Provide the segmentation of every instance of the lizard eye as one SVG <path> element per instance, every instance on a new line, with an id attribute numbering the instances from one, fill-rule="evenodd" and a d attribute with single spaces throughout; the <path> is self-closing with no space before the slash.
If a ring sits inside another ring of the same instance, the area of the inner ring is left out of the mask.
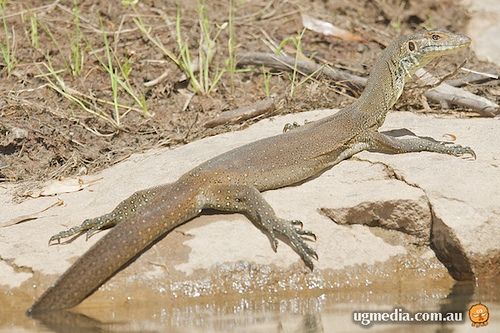
<path id="1" fill-rule="evenodd" d="M 408 48 L 410 52 L 411 50 L 411 52 L 415 51 L 417 47 L 416 48 L 416 44 L 412 41 L 409 41 L 408 44 Z"/>
<path id="2" fill-rule="evenodd" d="M 439 35 L 435 34 L 434 34 L 430 37 L 434 40 L 439 40 L 441 37 Z"/>

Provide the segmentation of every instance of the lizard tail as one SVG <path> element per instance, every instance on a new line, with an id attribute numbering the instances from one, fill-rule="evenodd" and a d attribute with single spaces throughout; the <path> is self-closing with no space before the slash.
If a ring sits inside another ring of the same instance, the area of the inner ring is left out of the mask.
<path id="1" fill-rule="evenodd" d="M 196 191 L 192 190 L 192 184 L 177 182 L 152 189 L 152 194 L 146 209 L 140 214 L 130 214 L 114 227 L 73 264 L 54 284 L 46 290 L 27 312 L 28 316 L 43 312 L 66 309 L 76 306 L 92 293 L 117 272 L 124 267 L 136 257 L 138 253 L 142 253 L 149 245 L 172 229 L 198 215 L 202 208 L 202 204 L 198 200 Z"/>

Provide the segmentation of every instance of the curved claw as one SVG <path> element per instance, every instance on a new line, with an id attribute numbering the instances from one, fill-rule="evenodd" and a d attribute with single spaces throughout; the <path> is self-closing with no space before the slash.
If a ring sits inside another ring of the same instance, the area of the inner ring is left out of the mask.
<path id="1" fill-rule="evenodd" d="M 466 152 L 462 155 L 463 158 L 463 156 L 468 154 L 469 155 L 474 159 L 472 160 L 476 160 L 477 156 L 476 158 L 476 152 L 475 154 L 474 150 L 469 147 L 465 147 Z"/>
<path id="2" fill-rule="evenodd" d="M 454 144 L 450 145 L 445 143 L 447 147 L 447 153 L 458 157 L 468 157 L 465 155 L 469 155 L 475 160 L 476 158 L 476 154 L 473 149 L 467 146 L 455 145 Z"/>
<path id="3" fill-rule="evenodd" d="M 294 123 L 286 123 L 283 128 L 283 133 L 285 133 L 296 128 L 300 127 L 300 125 L 296 122 L 292 122 Z"/>
<path id="4" fill-rule="evenodd" d="M 94 227 L 90 229 L 86 232 L 86 241 L 88 241 L 93 235 L 97 234 L 100 230 L 99 228 Z"/>
<path id="5" fill-rule="evenodd" d="M 275 237 L 274 232 L 271 236 L 272 240 L 272 248 L 274 252 L 277 252 L 278 242 L 277 238 Z"/>
<path id="6" fill-rule="evenodd" d="M 313 259 L 318 260 L 318 256 L 315 250 L 304 241 L 311 240 L 306 237 L 312 237 L 316 239 L 315 233 L 305 230 L 297 226 L 302 226 L 302 222 L 295 220 L 293 221 L 282 221 L 284 224 L 282 228 L 277 229 L 280 233 L 288 239 L 291 244 L 290 244 L 300 256 L 304 262 L 307 267 L 312 270 L 314 269 Z"/>
<path id="7" fill-rule="evenodd" d="M 48 244 L 49 246 L 54 245 L 53 242 L 56 241 L 58 242 L 54 244 L 61 244 L 61 239 L 62 237 L 57 234 L 55 235 L 54 235 L 49 239 Z"/>
<path id="8" fill-rule="evenodd" d="M 449 147 L 452 149 L 456 156 L 462 157 L 466 157 L 467 159 L 467 154 L 475 160 L 476 159 L 476 155 L 473 149 L 467 146 L 453 145 L 455 146 Z"/>
<path id="9" fill-rule="evenodd" d="M 296 231 L 299 235 L 312 237 L 313 239 L 313 241 L 315 241 L 317 240 L 317 236 L 312 232 L 307 230 L 300 229 L 296 229 Z M 303 239 L 308 240 L 310 240 L 311 239 L 305 238 Z"/>
<path id="10" fill-rule="evenodd" d="M 299 226 L 301 230 L 303 227 L 303 222 L 299 220 L 293 220 L 292 219 L 291 224 L 295 226 Z"/>
<path id="11" fill-rule="evenodd" d="M 79 232 L 80 231 L 76 228 L 78 227 L 74 227 L 67 230 L 63 231 L 62 231 L 50 237 L 49 242 L 48 240 L 48 245 L 61 244 L 61 239 L 69 237 Z M 58 242 L 56 243 L 52 243 L 56 241 Z"/>

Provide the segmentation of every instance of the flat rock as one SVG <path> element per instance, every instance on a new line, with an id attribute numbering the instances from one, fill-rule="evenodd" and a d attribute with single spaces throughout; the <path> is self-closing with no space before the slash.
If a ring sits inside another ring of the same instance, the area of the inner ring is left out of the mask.
<path id="1" fill-rule="evenodd" d="M 388 115 L 384 129 L 407 128 L 419 134 L 442 140 L 445 134 L 452 133 L 458 138 L 458 143 L 473 147 L 479 157 L 474 161 L 430 153 L 417 153 L 393 156 L 363 152 L 325 172 L 320 176 L 301 185 L 265 192 L 265 197 L 282 218 L 303 220 L 305 228 L 315 232 L 319 238 L 313 245 L 320 256 L 313 273 L 308 272 L 295 252 L 282 242 L 275 254 L 266 236 L 240 214 L 211 214 L 198 217 L 173 231 L 104 285 L 90 299 L 113 296 L 116 300 L 127 301 L 127 297 L 140 298 L 196 296 L 238 293 L 337 289 L 342 288 L 370 288 L 450 279 L 449 273 L 458 280 L 499 275 L 500 207 L 499 146 L 491 144 L 500 136 L 500 127 L 493 119 L 448 119 L 397 112 Z M 135 191 L 156 185 L 171 182 L 196 165 L 227 150 L 264 137 L 279 134 L 286 123 L 317 119 L 332 114 L 336 110 L 320 110 L 264 120 L 244 130 L 203 139 L 175 149 L 164 149 L 136 155 L 95 175 L 64 181 L 60 184 L 49 183 L 50 190 L 36 190 L 36 196 L 15 204 L 13 197 L 16 188 L 13 184 L 0 189 L 0 225 L 30 217 L 26 222 L 0 228 L 0 272 L 0 284 L 13 291 L 22 290 L 33 297 L 39 294 L 107 231 L 101 232 L 87 241 L 83 236 L 66 245 L 47 246 L 50 236 L 64 229 L 80 224 L 83 219 L 107 213 Z"/>
<path id="2" fill-rule="evenodd" d="M 449 269 L 453 277 L 460 280 L 498 276 L 500 272 L 500 167 L 498 155 L 500 151 L 498 145 L 492 144 L 499 133 L 498 120 L 476 119 L 465 120 L 455 119 L 434 119 L 430 117 L 413 116 L 398 113 L 391 115 L 391 121 L 381 129 L 404 127 L 420 135 L 429 136 L 439 140 L 447 140 L 442 134 L 451 134 L 458 137 L 457 143 L 472 147 L 477 155 L 477 159 L 473 161 L 455 158 L 443 155 L 424 152 L 415 154 L 387 155 L 363 152 L 357 155 L 359 159 L 383 164 L 390 168 L 396 177 L 410 185 L 420 188 L 425 192 L 432 211 L 431 243 L 438 257 Z"/>

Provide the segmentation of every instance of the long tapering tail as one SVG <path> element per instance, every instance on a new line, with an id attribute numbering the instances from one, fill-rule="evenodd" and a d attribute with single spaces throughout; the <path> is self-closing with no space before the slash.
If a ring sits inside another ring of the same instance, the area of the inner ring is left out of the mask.
<path id="1" fill-rule="evenodd" d="M 184 184 L 174 183 L 155 188 L 155 193 L 148 202 L 146 209 L 141 209 L 142 213 L 133 215 L 118 224 L 83 255 L 48 289 L 41 296 L 28 311 L 29 315 L 49 311 L 66 309 L 76 306 L 92 293 L 117 272 L 162 235 L 197 215 L 202 207 L 200 207 L 192 187 L 188 188 Z"/>

